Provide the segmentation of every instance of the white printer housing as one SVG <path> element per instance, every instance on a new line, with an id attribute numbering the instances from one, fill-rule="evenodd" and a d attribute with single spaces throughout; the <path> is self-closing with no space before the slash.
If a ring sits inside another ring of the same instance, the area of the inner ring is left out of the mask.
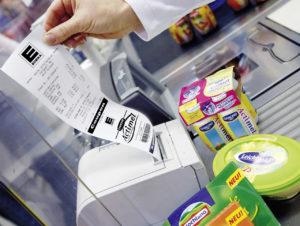
<path id="1" fill-rule="evenodd" d="M 77 204 L 77 224 L 80 226 L 87 225 L 125 225 L 132 226 L 136 225 L 140 226 L 145 225 L 161 225 L 174 210 L 209 182 L 207 172 L 186 130 L 179 120 L 175 120 L 155 126 L 154 128 L 157 135 L 163 157 L 163 161 L 156 161 L 149 155 L 143 152 L 121 144 L 111 144 L 93 149 L 84 154 L 80 160 L 79 164 L 78 175 L 85 184 L 97 198 L 93 197 L 81 184 L 78 185 Z"/>

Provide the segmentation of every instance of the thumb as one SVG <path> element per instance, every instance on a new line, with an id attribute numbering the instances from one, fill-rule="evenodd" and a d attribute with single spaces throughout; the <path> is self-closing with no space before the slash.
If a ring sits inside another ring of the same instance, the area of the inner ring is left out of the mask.
<path id="1" fill-rule="evenodd" d="M 47 32 L 44 36 L 44 41 L 49 45 L 55 45 L 61 43 L 73 35 L 82 31 L 78 28 L 80 28 L 80 21 L 74 14 L 74 16 L 70 18 L 70 19 L 56 26 Z"/>

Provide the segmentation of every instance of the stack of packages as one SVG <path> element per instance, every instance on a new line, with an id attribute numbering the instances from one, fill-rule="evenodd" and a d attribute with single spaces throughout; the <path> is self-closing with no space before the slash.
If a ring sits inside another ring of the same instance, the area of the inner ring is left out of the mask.
<path id="1" fill-rule="evenodd" d="M 261 197 L 256 191 L 244 175 L 241 169 L 236 166 L 232 161 L 216 178 L 173 212 L 163 224 L 165 226 L 173 225 L 180 226 L 196 225 L 217 226 L 261 226 L 279 226 L 279 223 Z"/>
<path id="2" fill-rule="evenodd" d="M 199 135 L 210 149 L 213 151 L 218 151 L 229 142 L 244 136 L 253 135 L 258 133 L 257 118 L 257 113 L 252 104 L 250 99 L 243 88 L 241 82 L 241 78 L 233 66 L 219 71 L 214 74 L 203 79 L 195 82 L 188 86 L 182 88 L 179 106 L 179 113 L 184 123 L 188 126 L 192 125 Z"/>

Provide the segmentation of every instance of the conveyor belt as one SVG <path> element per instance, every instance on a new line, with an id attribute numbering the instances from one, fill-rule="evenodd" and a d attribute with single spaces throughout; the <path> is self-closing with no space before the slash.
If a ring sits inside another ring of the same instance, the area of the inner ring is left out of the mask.
<path id="1" fill-rule="evenodd" d="M 300 142 L 300 83 L 296 84 L 283 93 L 279 95 L 272 100 L 261 107 L 257 109 L 259 118 L 259 121 L 258 125 L 260 130 L 260 134 L 274 134 L 286 136 L 296 140 Z"/>

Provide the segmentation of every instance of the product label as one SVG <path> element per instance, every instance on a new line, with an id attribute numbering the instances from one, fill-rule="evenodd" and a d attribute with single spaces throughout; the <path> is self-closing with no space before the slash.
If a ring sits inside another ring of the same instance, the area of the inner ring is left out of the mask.
<path id="1" fill-rule="evenodd" d="M 227 124 L 230 129 L 229 134 L 233 133 L 233 137 L 238 138 L 249 135 L 252 135 L 257 133 L 257 126 L 254 122 L 250 115 L 248 114 L 244 108 L 239 107 L 237 110 L 222 117 L 222 120 Z"/>
<path id="2" fill-rule="evenodd" d="M 181 205 L 168 219 L 171 225 L 179 225 L 181 226 L 186 225 L 190 226 L 195 225 L 200 225 L 203 220 L 211 214 L 210 209 L 215 203 L 210 194 L 205 187 L 203 188 L 202 188 L 200 192 L 196 193 L 189 201 Z"/>
<path id="3" fill-rule="evenodd" d="M 211 129 L 211 127 L 212 129 L 215 124 L 214 121 L 210 121 L 210 122 L 204 125 L 199 128 L 201 130 L 199 131 L 205 132 Z"/>
<path id="4" fill-rule="evenodd" d="M 216 126 L 216 129 L 217 127 L 219 133 L 223 135 L 222 136 L 226 143 L 229 143 L 227 142 L 232 141 L 232 139 L 226 130 L 224 126 L 219 119 L 215 120 Z"/>
<path id="5" fill-rule="evenodd" d="M 229 109 L 233 106 L 235 105 L 238 100 L 232 95 L 230 95 L 221 102 L 216 105 L 218 109 Z"/>
<path id="6" fill-rule="evenodd" d="M 23 41 L 5 63 L 2 70 L 36 97 L 58 117 L 66 123 L 75 128 L 85 133 L 104 139 L 129 145 L 150 154 L 160 160 L 160 155 L 157 145 L 155 148 L 155 137 L 152 124 L 146 116 L 135 110 L 120 105 L 112 101 L 97 89 L 69 52 L 62 45 L 52 46 L 46 45 L 43 41 L 44 30 L 39 26 L 27 37 Z"/>
<path id="7" fill-rule="evenodd" d="M 223 117 L 223 120 L 226 122 L 230 122 L 235 120 L 239 115 L 237 112 L 234 112 L 230 114 Z"/>
<path id="8" fill-rule="evenodd" d="M 232 189 L 233 189 L 239 184 L 241 180 L 243 180 L 245 176 L 243 172 L 242 173 L 241 169 L 237 169 L 226 181 L 227 185 Z"/>
<path id="9" fill-rule="evenodd" d="M 215 117 L 209 122 L 200 127 L 199 130 L 195 125 L 194 127 L 203 140 L 209 147 L 215 151 L 219 150 L 228 143 L 231 139 L 230 135 L 229 135 L 220 121 L 216 116 L 212 116 Z M 212 144 L 213 148 L 211 146 Z"/>
<path id="10" fill-rule="evenodd" d="M 247 216 L 247 215 L 241 207 L 240 207 L 233 212 L 225 219 L 228 225 L 231 226 L 235 226 L 237 225 L 244 220 Z"/>
<path id="11" fill-rule="evenodd" d="M 185 223 L 179 225 L 186 226 L 191 226 L 198 225 L 201 221 L 202 220 L 210 213 L 209 209 L 207 207 L 203 207 L 200 211 L 192 215 Z"/>
<path id="12" fill-rule="evenodd" d="M 207 102 L 203 104 L 201 108 L 202 112 L 206 114 L 207 115 L 213 115 L 217 113 L 217 109 L 215 105 L 211 102 Z"/>
<path id="13" fill-rule="evenodd" d="M 257 131 L 256 127 L 251 119 L 251 116 L 245 111 L 246 110 L 242 108 L 238 108 L 238 110 L 237 110 L 241 117 L 242 121 L 244 125 L 247 129 L 249 134 L 252 135 L 256 133 Z"/>
<path id="14" fill-rule="evenodd" d="M 191 85 L 182 88 L 180 97 L 179 108 L 179 113 L 184 120 L 186 125 L 190 125 L 201 120 L 225 111 L 241 104 L 237 94 L 233 88 L 233 67 L 229 67 L 229 68 L 221 70 L 212 75 L 198 81 L 193 82 Z M 193 106 L 198 106 L 197 111 L 191 112 Z M 184 110 L 188 110 L 187 105 L 190 105 L 192 102 L 193 104 L 187 112 Z"/>
<path id="15" fill-rule="evenodd" d="M 249 164 L 266 165 L 271 164 L 275 162 L 275 158 L 273 156 L 260 154 L 259 152 L 246 152 L 239 154 L 236 156 L 235 157 L 237 160 L 243 163 Z"/>
<path id="16" fill-rule="evenodd" d="M 232 68 L 229 68 L 219 71 L 213 75 L 206 78 L 206 86 L 204 90 L 204 94 L 209 97 L 216 96 L 224 92 L 226 92 L 233 89 L 232 72 Z"/>
<path id="17" fill-rule="evenodd" d="M 205 117 L 201 110 L 199 109 L 197 109 L 197 99 L 195 99 L 191 101 L 184 104 L 179 107 L 180 114 L 186 124 L 189 125 L 195 122 L 200 120 Z"/>
<path id="18" fill-rule="evenodd" d="M 206 34 L 216 26 L 215 22 L 214 24 L 210 17 L 214 17 L 209 7 L 202 7 L 193 11 L 189 14 L 190 16 L 191 21 L 197 30 L 202 34 Z"/>
<path id="19" fill-rule="evenodd" d="M 259 151 L 246 151 L 237 153 L 234 155 L 234 159 L 239 166 L 243 169 L 246 175 L 260 175 L 270 173 L 282 167 L 286 163 L 288 159 L 288 155 L 285 149 L 281 147 L 270 144 L 268 148 L 264 147 L 264 149 L 257 143 L 253 149 L 253 144 L 248 146 L 249 149 L 258 150 Z M 244 150 L 247 146 L 243 146 Z"/>
<path id="20" fill-rule="evenodd" d="M 194 99 L 200 92 L 200 86 L 194 86 L 196 87 L 191 87 L 191 88 L 184 92 L 183 97 L 186 98 L 185 102 L 189 102 L 187 101 Z"/>

